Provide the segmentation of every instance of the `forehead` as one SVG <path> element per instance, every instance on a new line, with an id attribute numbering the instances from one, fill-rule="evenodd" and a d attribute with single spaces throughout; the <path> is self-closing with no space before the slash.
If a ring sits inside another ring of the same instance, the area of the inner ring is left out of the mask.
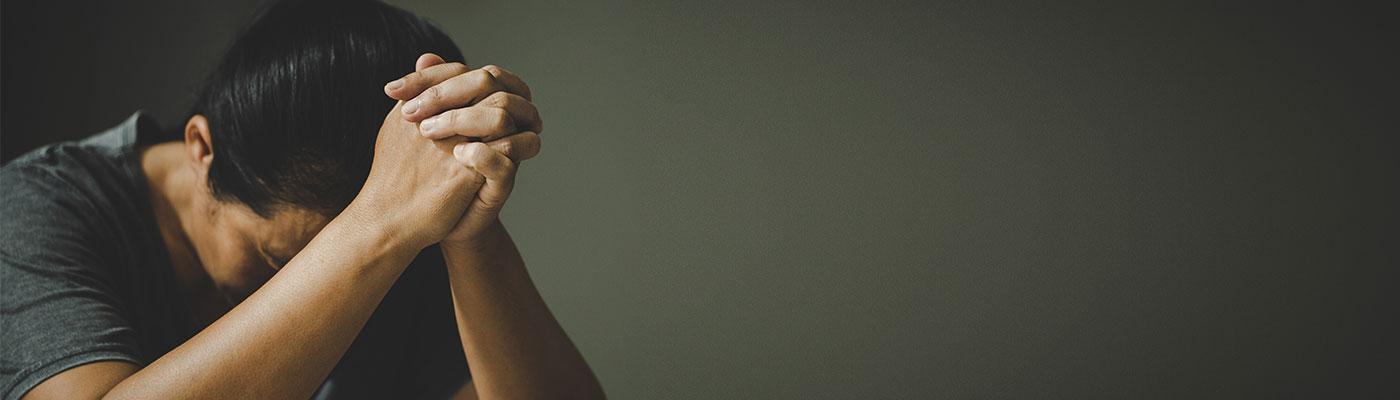
<path id="1" fill-rule="evenodd" d="M 302 248 L 329 222 L 330 218 L 314 212 L 298 209 L 279 209 L 267 218 L 255 217 L 245 223 L 245 231 L 253 241 L 264 247 L 266 251 L 278 253 L 273 255 L 289 256 Z"/>

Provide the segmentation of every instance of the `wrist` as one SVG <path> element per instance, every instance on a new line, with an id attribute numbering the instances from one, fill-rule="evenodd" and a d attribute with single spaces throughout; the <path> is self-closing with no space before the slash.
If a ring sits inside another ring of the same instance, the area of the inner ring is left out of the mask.
<path id="1" fill-rule="evenodd" d="M 450 236 L 440 242 L 440 246 L 445 249 L 452 249 L 453 251 L 474 252 L 482 252 L 500 247 L 504 243 L 509 241 L 509 237 L 504 227 L 499 218 L 495 218 L 483 229 L 479 232 L 459 238 L 455 238 Z"/>
<path id="2" fill-rule="evenodd" d="M 385 218 L 382 212 L 377 213 L 372 209 L 364 206 L 357 201 L 350 205 L 328 224 L 326 230 L 330 230 L 333 226 L 351 239 L 367 248 L 385 255 L 416 254 L 428 245 L 427 243 L 416 243 L 411 235 L 406 233 L 401 225 L 394 223 L 391 218 Z"/>

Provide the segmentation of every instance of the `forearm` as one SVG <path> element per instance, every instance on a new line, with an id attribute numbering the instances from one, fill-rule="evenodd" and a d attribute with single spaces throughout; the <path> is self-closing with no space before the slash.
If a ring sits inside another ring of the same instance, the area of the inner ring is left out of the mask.
<path id="1" fill-rule="evenodd" d="M 459 332 L 479 397 L 483 399 L 506 398 L 603 398 L 601 387 L 586 362 L 555 319 L 531 281 L 521 256 L 504 227 L 498 222 L 474 245 L 444 243 L 442 247 L 447 266 Z"/>
<path id="2" fill-rule="evenodd" d="M 120 383 L 107 396 L 115 398 L 308 398 L 324 380 L 417 250 L 387 245 L 386 232 L 344 215 L 334 220 L 268 282 L 251 296 L 196 336 Z"/>

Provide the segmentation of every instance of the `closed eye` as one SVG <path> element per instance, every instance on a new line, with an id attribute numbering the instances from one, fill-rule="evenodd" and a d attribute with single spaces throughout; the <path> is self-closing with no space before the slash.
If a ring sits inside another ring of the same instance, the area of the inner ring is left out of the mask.
<path id="1" fill-rule="evenodd" d="M 265 262 L 275 270 L 279 270 L 284 267 L 289 260 L 275 256 L 264 247 L 260 246 L 258 248 L 258 252 Z"/>

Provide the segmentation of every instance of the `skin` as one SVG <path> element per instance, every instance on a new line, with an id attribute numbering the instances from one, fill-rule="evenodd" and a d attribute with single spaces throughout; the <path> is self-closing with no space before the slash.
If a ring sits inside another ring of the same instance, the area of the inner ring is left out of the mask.
<path id="1" fill-rule="evenodd" d="M 372 172 L 358 196 L 341 214 L 326 216 L 291 206 L 277 208 L 270 218 L 262 218 L 243 205 L 212 197 L 205 179 L 213 156 L 207 120 L 196 115 L 186 123 L 184 141 L 158 144 L 142 150 L 141 163 L 150 184 L 154 215 L 171 257 L 182 293 L 201 310 L 207 326 L 189 340 L 145 367 L 118 361 L 95 362 L 70 369 L 47 379 L 25 395 L 26 399 L 150 398 L 307 398 L 320 386 L 399 275 L 419 251 L 437 242 L 446 260 L 459 334 L 473 378 L 458 391 L 454 398 L 604 398 L 593 372 L 549 311 L 531 281 L 517 248 L 497 216 L 509 195 L 519 163 L 539 153 L 540 118 L 523 81 L 494 65 L 472 70 L 427 53 L 416 62 L 416 72 L 386 86 L 386 94 L 401 101 L 388 114 L 377 138 Z"/>

